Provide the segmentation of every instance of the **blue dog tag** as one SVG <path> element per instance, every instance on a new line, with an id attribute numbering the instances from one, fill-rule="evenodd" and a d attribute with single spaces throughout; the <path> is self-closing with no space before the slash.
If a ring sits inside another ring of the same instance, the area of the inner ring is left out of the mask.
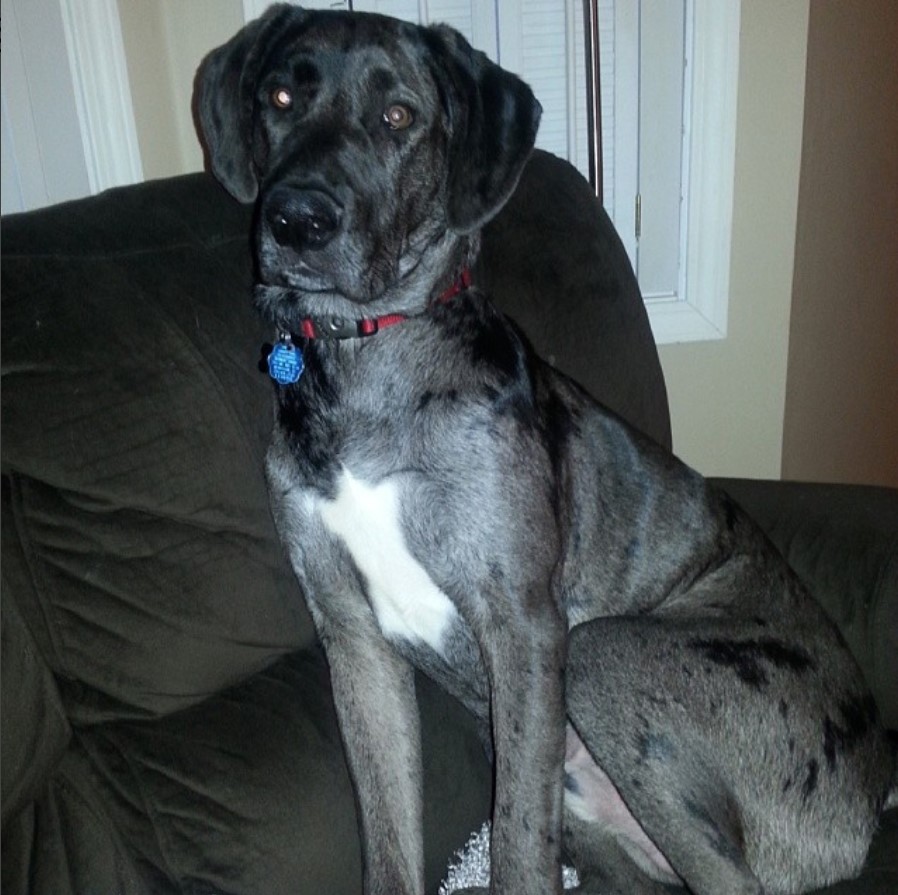
<path id="1" fill-rule="evenodd" d="M 302 352 L 290 340 L 288 336 L 283 338 L 275 345 L 268 357 L 268 367 L 270 376 L 281 385 L 289 385 L 297 382 L 301 376 L 304 368 L 304 362 Z"/>

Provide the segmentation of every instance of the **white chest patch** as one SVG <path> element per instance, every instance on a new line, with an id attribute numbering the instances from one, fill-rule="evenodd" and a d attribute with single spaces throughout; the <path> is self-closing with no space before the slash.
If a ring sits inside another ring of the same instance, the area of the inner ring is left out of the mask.
<path id="1" fill-rule="evenodd" d="M 424 643 L 441 653 L 446 633 L 457 616 L 457 611 L 449 599 L 434 583 L 426 571 L 408 550 L 400 525 L 398 488 L 394 482 L 386 481 L 372 487 L 356 478 L 345 468 L 339 481 L 336 499 L 320 502 L 321 518 L 328 530 L 343 541 L 366 580 L 371 604 L 385 636 Z"/>

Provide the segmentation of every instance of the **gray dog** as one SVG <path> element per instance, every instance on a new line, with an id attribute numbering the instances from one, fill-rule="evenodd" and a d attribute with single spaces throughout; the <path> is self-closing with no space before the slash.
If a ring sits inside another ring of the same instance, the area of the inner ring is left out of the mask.
<path id="1" fill-rule="evenodd" d="M 582 389 L 536 357 L 523 335 L 466 280 L 481 228 L 509 198 L 533 145 L 541 110 L 529 88 L 444 27 L 422 28 L 387 18 L 278 6 L 206 58 L 197 77 L 197 110 L 214 172 L 239 201 L 257 201 L 258 307 L 280 335 L 269 361 L 277 386 L 276 423 L 267 466 L 274 514 L 328 656 L 343 738 L 360 806 L 366 892 L 399 895 L 423 891 L 421 757 L 412 666 L 425 670 L 476 713 L 495 759 L 492 892 L 513 895 L 558 893 L 562 854 L 580 871 L 583 893 L 658 893 L 677 883 L 701 895 L 801 892 L 858 873 L 891 785 L 894 757 L 863 679 L 835 628 L 745 514 L 693 472 L 599 406 Z"/>

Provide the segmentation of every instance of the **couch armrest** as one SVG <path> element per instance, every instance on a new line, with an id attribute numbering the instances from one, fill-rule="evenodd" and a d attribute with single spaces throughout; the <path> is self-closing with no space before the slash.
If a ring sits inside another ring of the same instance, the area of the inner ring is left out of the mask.
<path id="1" fill-rule="evenodd" d="M 735 479 L 715 479 L 713 483 L 725 490 L 757 521 L 838 625 L 870 683 L 886 725 L 898 728 L 898 491 L 889 488 Z"/>

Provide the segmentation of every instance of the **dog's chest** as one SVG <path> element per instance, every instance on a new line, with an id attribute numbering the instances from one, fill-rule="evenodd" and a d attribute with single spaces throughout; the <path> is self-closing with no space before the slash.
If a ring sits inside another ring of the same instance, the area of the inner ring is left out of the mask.
<path id="1" fill-rule="evenodd" d="M 458 617 L 455 607 L 409 550 L 401 526 L 398 485 L 389 479 L 374 485 L 365 483 L 344 469 L 339 476 L 336 498 L 318 502 L 320 518 L 330 533 L 344 544 L 355 564 L 364 577 L 371 606 L 383 632 L 388 638 L 423 644 L 442 654 L 448 632 Z"/>

